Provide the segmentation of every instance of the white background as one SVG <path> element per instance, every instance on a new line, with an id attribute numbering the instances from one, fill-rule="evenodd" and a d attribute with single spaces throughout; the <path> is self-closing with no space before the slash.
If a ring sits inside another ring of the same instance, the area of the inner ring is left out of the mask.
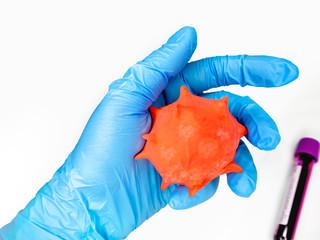
<path id="1" fill-rule="evenodd" d="M 256 192 L 248 199 L 236 197 L 228 188 L 225 177 L 221 178 L 220 185 L 216 195 L 206 203 L 189 210 L 175 211 L 167 207 L 147 221 L 129 236 L 127 240 L 160 239 L 271 239 L 279 218 L 281 206 L 288 182 L 293 152 L 298 140 L 307 136 L 320 139 L 320 59 L 320 18 L 318 1 L 281 1 L 277 0 L 261 1 L 252 0 L 232 1 L 142 1 L 1 1 L 0 6 L 0 226 L 7 223 L 32 199 L 39 188 L 49 180 L 74 147 L 91 113 L 107 91 L 109 83 L 123 75 L 127 68 L 147 55 L 166 41 L 168 37 L 181 27 L 187 25 L 195 27 L 198 33 L 198 47 L 192 60 L 212 56 L 246 54 L 256 55 L 261 54 L 288 58 L 300 68 L 300 78 L 287 86 L 277 89 L 228 87 L 227 90 L 243 95 L 248 95 L 261 105 L 275 119 L 283 140 L 275 151 L 268 152 L 260 151 L 249 145 L 258 169 L 258 183 Z M 320 239 L 320 164 L 316 164 L 312 176 L 295 239 Z"/>

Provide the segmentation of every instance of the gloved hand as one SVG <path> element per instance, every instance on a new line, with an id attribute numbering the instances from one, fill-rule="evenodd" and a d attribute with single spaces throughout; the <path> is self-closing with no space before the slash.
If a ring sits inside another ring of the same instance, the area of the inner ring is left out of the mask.
<path id="1" fill-rule="evenodd" d="M 248 97 L 242 97 L 223 91 L 203 95 L 203 91 L 211 88 L 233 84 L 248 85 L 264 87 L 275 87 L 285 85 L 298 77 L 298 68 L 288 60 L 264 56 L 230 56 L 209 58 L 187 64 L 196 47 L 196 31 L 192 28 L 186 27 L 181 29 L 170 38 L 167 43 L 133 66 L 126 72 L 123 78 L 115 81 L 109 87 L 109 91 L 91 116 L 76 147 L 50 181 L 41 188 L 33 200 L 7 225 L 0 230 L 0 235 L 5 239 L 122 239 L 168 203 L 172 208 L 181 209 L 197 205 L 210 198 L 216 191 L 219 179 L 215 179 L 190 199 L 186 187 L 173 185 L 164 191 L 160 190 L 161 178 L 149 161 L 145 159 L 133 160 L 134 156 L 142 149 L 145 142 L 142 136 L 150 131 L 152 120 L 147 109 L 152 105 L 159 107 L 169 104 L 177 99 L 181 85 L 186 85 L 192 93 L 208 98 L 220 98 L 228 94 L 230 111 L 249 131 L 247 138 L 254 146 L 264 150 L 274 149 L 280 141 L 280 136 L 275 123 L 261 107 Z M 231 190 L 240 196 L 247 197 L 255 190 L 257 175 L 252 158 L 245 144 L 241 141 L 234 161 L 244 169 L 243 173 L 229 173 L 227 179 Z"/>

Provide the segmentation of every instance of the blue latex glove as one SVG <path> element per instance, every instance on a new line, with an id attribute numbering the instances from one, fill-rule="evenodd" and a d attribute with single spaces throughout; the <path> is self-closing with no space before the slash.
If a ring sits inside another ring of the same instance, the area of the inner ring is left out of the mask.
<path id="1" fill-rule="evenodd" d="M 152 120 L 147 109 L 152 105 L 160 107 L 175 101 L 178 97 L 181 84 L 185 85 L 195 94 L 209 98 L 218 98 L 229 95 L 229 108 L 233 115 L 248 128 L 248 140 L 260 149 L 269 150 L 274 149 L 281 140 L 275 122 L 253 101 L 247 97 L 240 97 L 224 91 L 204 95 L 202 91 L 215 87 L 233 84 L 273 87 L 285 85 L 298 77 L 298 68 L 288 60 L 264 56 L 231 56 L 209 58 L 187 64 L 197 46 L 196 33 L 193 28 L 187 27 L 181 29 L 171 37 L 165 45 L 129 69 L 122 79 L 114 81 L 110 86 L 107 94 L 93 113 L 78 143 L 63 165 L 55 174 L 51 180 L 41 188 L 33 200 L 7 225 L 0 230 L 0 236 L 4 239 L 117 239 L 124 238 L 147 219 L 169 203 L 171 207 L 178 209 L 186 208 L 199 204 L 212 196 L 216 191 L 219 179 L 214 180 L 190 199 L 184 186 L 173 185 L 164 191 L 160 190 L 161 178 L 147 159 L 133 160 L 134 156 L 142 149 L 145 141 L 141 136 L 150 131 Z M 234 161 L 244 169 L 243 173 L 228 173 L 228 182 L 231 189 L 240 196 L 247 197 L 255 190 L 257 175 L 251 156 L 245 144 L 241 141 Z"/>

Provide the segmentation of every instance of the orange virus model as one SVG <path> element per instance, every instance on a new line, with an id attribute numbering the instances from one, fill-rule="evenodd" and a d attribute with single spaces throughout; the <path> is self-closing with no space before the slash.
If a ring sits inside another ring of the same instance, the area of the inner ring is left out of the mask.
<path id="1" fill-rule="evenodd" d="M 247 134 L 247 129 L 239 123 L 230 113 L 228 107 L 228 98 L 225 97 L 219 100 L 209 99 L 193 95 L 184 85 L 180 90 L 180 96 L 178 100 L 171 104 L 160 108 L 150 107 L 150 111 L 153 122 L 152 128 L 149 134 L 142 135 L 147 140 L 142 151 L 133 158 L 138 159 L 144 158 L 149 160 L 163 178 L 161 187 L 162 191 L 172 184 L 179 184 L 187 186 L 189 190 L 189 196 L 192 197 L 201 189 L 212 180 L 220 175 L 231 172 L 242 172 L 242 168 L 233 161 L 241 137 Z"/>

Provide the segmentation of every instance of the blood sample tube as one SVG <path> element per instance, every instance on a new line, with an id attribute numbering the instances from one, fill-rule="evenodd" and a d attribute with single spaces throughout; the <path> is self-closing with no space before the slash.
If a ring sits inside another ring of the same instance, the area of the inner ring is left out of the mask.
<path id="1" fill-rule="evenodd" d="M 284 239 L 289 240 L 293 239 L 297 226 L 303 203 L 311 172 L 313 167 L 313 164 L 318 161 L 319 151 L 320 146 L 319 142 L 314 139 L 310 138 L 304 138 L 300 140 L 295 153 L 294 164 L 288 193 L 285 200 L 284 206 L 278 227 L 277 227 L 274 238 L 276 240 L 280 240 Z"/>

